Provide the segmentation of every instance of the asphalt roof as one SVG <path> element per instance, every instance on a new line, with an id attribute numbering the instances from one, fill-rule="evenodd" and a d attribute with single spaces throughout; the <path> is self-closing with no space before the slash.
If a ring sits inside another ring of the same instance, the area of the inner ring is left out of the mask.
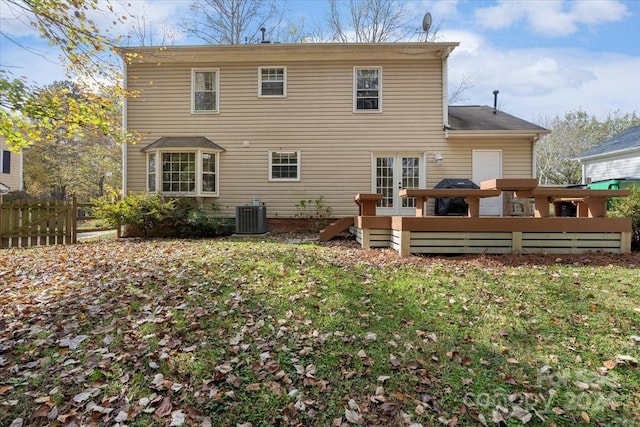
<path id="1" fill-rule="evenodd" d="M 449 106 L 448 111 L 449 125 L 451 130 L 472 131 L 523 131 L 541 133 L 548 133 L 549 131 L 544 128 L 527 121 L 511 115 L 499 110 L 494 114 L 494 109 L 489 106 L 469 105 L 471 106 Z"/>
<path id="2" fill-rule="evenodd" d="M 636 126 L 628 129 L 594 147 L 582 154 L 579 158 L 584 158 L 599 155 L 615 152 L 623 151 L 636 148 L 640 148 L 640 126 Z"/>
<path id="3" fill-rule="evenodd" d="M 224 148 L 221 147 L 208 139 L 204 137 L 163 137 L 140 150 L 144 152 L 154 149 L 169 148 L 202 148 L 206 149 L 224 151 Z"/>

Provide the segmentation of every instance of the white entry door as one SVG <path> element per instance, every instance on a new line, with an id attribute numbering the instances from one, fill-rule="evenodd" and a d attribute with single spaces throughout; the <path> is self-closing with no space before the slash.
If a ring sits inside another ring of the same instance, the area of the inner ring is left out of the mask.
<path id="1" fill-rule="evenodd" d="M 415 215 L 415 198 L 409 198 L 401 199 L 399 196 L 400 189 L 407 188 L 417 188 L 425 186 L 424 159 L 422 154 L 404 154 L 395 153 L 391 154 L 377 154 L 373 156 L 372 172 L 372 192 L 383 194 L 383 198 L 379 204 L 376 211 L 377 215 Z"/>
<path id="2" fill-rule="evenodd" d="M 472 178 L 473 182 L 479 185 L 483 181 L 493 179 L 502 178 L 502 150 L 473 150 L 472 155 Z M 502 216 L 503 212 L 503 202 L 502 195 L 496 197 L 480 199 L 480 216 Z"/>

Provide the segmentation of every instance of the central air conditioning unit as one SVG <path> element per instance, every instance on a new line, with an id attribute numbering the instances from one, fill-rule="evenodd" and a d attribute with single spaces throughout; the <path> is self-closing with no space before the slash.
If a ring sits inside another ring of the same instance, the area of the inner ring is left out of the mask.
<path id="1" fill-rule="evenodd" d="M 241 234 L 262 234 L 267 232 L 267 227 L 266 206 L 236 206 L 236 233 Z"/>

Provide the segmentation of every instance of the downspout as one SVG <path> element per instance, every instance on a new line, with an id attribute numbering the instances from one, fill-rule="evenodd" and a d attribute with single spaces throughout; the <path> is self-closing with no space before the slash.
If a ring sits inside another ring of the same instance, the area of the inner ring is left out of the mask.
<path id="1" fill-rule="evenodd" d="M 441 72 L 442 76 L 442 100 L 443 122 L 443 127 L 445 131 L 449 128 L 448 117 L 448 66 L 447 62 L 448 58 L 448 53 L 443 51 L 442 64 L 442 68 Z"/>
<path id="2" fill-rule="evenodd" d="M 19 154 L 19 182 L 18 186 L 20 191 L 24 191 L 24 160 L 23 149 L 20 149 Z"/>
<path id="3" fill-rule="evenodd" d="M 122 192 L 123 197 L 127 195 L 127 161 L 128 145 L 126 139 L 122 144 Z M 125 136 L 128 124 L 127 121 L 127 105 L 128 99 L 125 95 L 122 106 L 122 136 Z M 126 91 L 127 87 L 127 63 L 126 58 L 123 58 L 124 69 L 123 74 L 123 87 Z"/>
<path id="4" fill-rule="evenodd" d="M 532 151 L 531 155 L 532 161 L 532 178 L 538 179 L 537 178 L 537 162 L 535 146 L 540 137 L 539 133 L 533 137 L 532 142 L 531 149 Z"/>

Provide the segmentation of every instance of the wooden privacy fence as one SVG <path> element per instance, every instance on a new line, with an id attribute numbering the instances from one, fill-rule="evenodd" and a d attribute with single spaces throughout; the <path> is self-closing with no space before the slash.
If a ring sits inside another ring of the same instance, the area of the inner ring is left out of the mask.
<path id="1" fill-rule="evenodd" d="M 4 203 L 0 201 L 0 248 L 25 247 L 40 245 L 50 245 L 70 243 L 77 243 L 77 203 L 74 196 L 70 202 L 50 200 L 26 199 Z"/>

